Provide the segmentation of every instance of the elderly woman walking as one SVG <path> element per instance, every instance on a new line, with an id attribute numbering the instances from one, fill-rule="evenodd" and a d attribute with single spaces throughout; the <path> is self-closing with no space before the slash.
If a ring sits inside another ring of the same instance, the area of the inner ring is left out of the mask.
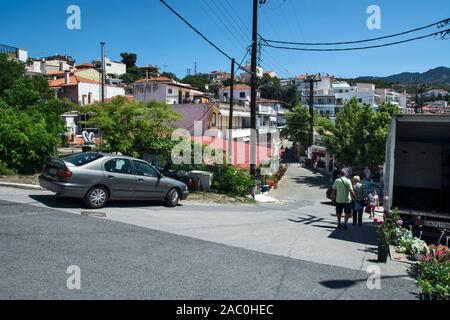
<path id="1" fill-rule="evenodd" d="M 353 188 L 355 196 L 354 202 L 353 213 L 353 226 L 356 226 L 357 222 L 360 227 L 362 225 L 362 221 L 363 213 L 366 199 L 366 194 L 365 189 L 363 185 L 360 181 L 360 177 L 358 176 L 354 176 L 353 179 Z"/>

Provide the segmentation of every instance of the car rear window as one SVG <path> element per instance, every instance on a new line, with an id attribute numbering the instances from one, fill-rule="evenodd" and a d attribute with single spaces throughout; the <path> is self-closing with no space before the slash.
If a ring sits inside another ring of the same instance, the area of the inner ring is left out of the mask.
<path id="1" fill-rule="evenodd" d="M 76 166 L 82 166 L 94 161 L 103 157 L 104 156 L 98 153 L 82 153 L 80 154 L 76 154 L 68 156 L 62 158 L 63 161 L 70 163 Z"/>

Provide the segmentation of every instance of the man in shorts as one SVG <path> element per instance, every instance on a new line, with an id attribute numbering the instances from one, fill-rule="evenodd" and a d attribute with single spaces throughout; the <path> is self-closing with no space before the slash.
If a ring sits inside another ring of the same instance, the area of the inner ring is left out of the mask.
<path id="1" fill-rule="evenodd" d="M 335 193 L 336 205 L 336 213 L 338 221 L 338 228 L 342 227 L 341 223 L 342 213 L 343 211 L 345 214 L 344 225 L 343 227 L 345 231 L 347 228 L 347 223 L 349 219 L 352 212 L 352 202 L 354 195 L 353 186 L 351 180 L 347 178 L 347 172 L 344 168 L 340 172 L 339 177 L 335 180 L 332 188 Z"/>

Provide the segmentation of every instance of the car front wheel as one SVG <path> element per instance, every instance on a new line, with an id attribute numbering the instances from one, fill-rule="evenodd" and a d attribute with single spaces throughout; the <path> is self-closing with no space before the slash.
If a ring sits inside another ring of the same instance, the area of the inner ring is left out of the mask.
<path id="1" fill-rule="evenodd" d="M 107 204 L 108 200 L 108 191 L 104 188 L 99 186 L 91 189 L 86 195 L 84 199 L 84 202 L 87 207 L 93 209 L 97 209 L 102 208 Z"/>
<path id="2" fill-rule="evenodd" d="M 180 200 L 180 197 L 178 191 L 175 189 L 173 189 L 169 191 L 166 198 L 166 205 L 170 207 L 176 207 L 178 204 Z"/>

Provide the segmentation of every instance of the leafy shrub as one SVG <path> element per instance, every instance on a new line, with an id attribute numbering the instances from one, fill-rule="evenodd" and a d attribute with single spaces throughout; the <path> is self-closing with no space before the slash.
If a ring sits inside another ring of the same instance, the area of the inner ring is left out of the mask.
<path id="1" fill-rule="evenodd" d="M 0 160 L 0 176 L 9 176 L 14 174 L 14 171 L 8 168 L 5 163 Z"/>
<path id="2" fill-rule="evenodd" d="M 212 188 L 217 190 L 222 193 L 237 196 L 245 196 L 251 194 L 252 188 L 254 188 L 256 184 L 255 180 L 249 175 L 247 171 L 233 167 L 233 166 L 222 165 L 220 166 L 216 166 L 217 170 L 213 177 Z"/>
<path id="3" fill-rule="evenodd" d="M 420 261 L 419 270 L 417 273 L 417 284 L 421 289 L 424 294 L 433 294 L 439 297 L 439 298 L 446 299 L 450 298 L 450 261 L 441 262 L 437 260 Z"/>

